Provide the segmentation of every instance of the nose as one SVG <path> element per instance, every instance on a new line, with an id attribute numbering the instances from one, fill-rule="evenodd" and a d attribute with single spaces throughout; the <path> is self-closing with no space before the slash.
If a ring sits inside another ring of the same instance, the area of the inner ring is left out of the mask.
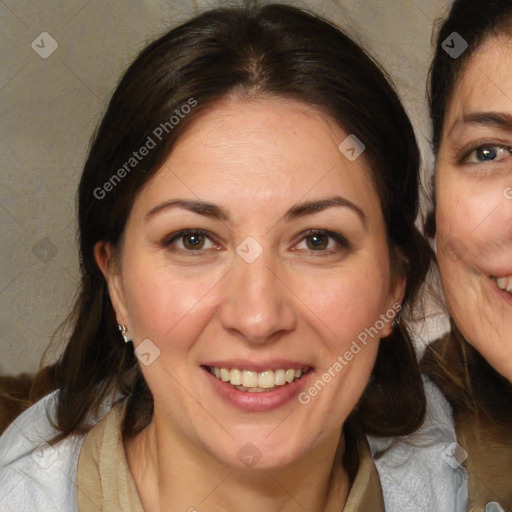
<path id="1" fill-rule="evenodd" d="M 220 307 L 219 316 L 223 327 L 232 334 L 252 344 L 262 344 L 274 341 L 295 329 L 297 321 L 296 309 L 294 307 L 294 295 L 278 271 L 279 267 L 263 254 L 254 262 L 248 263 L 241 258 L 236 258 L 233 270 L 229 274 L 224 301 Z"/>

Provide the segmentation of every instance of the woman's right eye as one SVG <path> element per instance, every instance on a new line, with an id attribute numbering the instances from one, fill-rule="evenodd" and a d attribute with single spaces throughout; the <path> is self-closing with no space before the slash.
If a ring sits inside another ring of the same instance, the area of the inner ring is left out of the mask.
<path id="1" fill-rule="evenodd" d="M 164 242 L 165 247 L 178 252 L 198 252 L 211 249 L 216 248 L 214 243 L 208 233 L 202 230 L 183 230 L 170 236 Z"/>
<path id="2" fill-rule="evenodd" d="M 478 164 L 491 161 L 500 161 L 512 155 L 512 151 L 511 147 L 503 145 L 490 144 L 488 145 L 483 145 L 473 150 L 463 159 L 463 163 L 474 164 Z"/>

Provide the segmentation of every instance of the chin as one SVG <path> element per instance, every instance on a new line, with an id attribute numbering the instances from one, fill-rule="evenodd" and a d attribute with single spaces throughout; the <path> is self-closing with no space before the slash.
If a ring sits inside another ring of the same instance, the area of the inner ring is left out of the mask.
<path id="1" fill-rule="evenodd" d="M 282 438 L 276 439 L 272 442 L 264 439 L 247 437 L 245 438 L 232 439 L 231 445 L 226 447 L 228 449 L 220 450 L 218 444 L 210 447 L 210 453 L 222 464 L 235 470 L 275 471 L 284 469 L 292 465 L 306 455 L 307 451 L 304 447 L 311 443 L 305 439 L 297 444 L 297 439 L 293 444 L 289 442 L 290 437 L 288 435 L 288 442 Z"/>

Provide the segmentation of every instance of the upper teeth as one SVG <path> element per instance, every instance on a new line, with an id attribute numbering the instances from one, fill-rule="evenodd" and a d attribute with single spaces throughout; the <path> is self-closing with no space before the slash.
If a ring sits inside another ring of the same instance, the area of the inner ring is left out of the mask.
<path id="1" fill-rule="evenodd" d="M 495 278 L 495 280 L 499 289 L 504 290 L 502 291 L 512 292 L 512 276 L 507 276 L 509 277 L 505 277 Z"/>
<path id="2" fill-rule="evenodd" d="M 246 370 L 210 367 L 210 370 L 218 379 L 236 386 L 242 386 L 245 388 L 258 388 L 267 389 L 284 385 L 300 378 L 307 370 L 307 368 L 301 369 L 287 369 L 267 370 L 260 372 Z"/>

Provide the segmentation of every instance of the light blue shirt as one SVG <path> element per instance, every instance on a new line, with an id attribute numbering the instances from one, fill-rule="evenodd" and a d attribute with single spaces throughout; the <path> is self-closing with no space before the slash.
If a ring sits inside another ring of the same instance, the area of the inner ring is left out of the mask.
<path id="1" fill-rule="evenodd" d="M 428 401 L 427 419 L 421 429 L 412 435 L 399 440 L 369 437 L 372 453 L 376 453 L 386 450 L 376 461 L 381 481 L 387 512 L 465 512 L 467 508 L 467 476 L 462 467 L 450 460 L 450 446 L 456 441 L 450 407 L 435 385 L 426 379 L 425 384 Z M 79 454 L 86 435 L 72 435 L 52 447 L 46 442 L 58 432 L 49 422 L 47 414 L 54 418 L 58 390 L 55 391 L 29 408 L 14 421 L 0 438 L 0 511 L 5 512 L 77 512 L 77 474 Z M 97 422 L 110 410 L 110 405 L 102 405 Z"/>

